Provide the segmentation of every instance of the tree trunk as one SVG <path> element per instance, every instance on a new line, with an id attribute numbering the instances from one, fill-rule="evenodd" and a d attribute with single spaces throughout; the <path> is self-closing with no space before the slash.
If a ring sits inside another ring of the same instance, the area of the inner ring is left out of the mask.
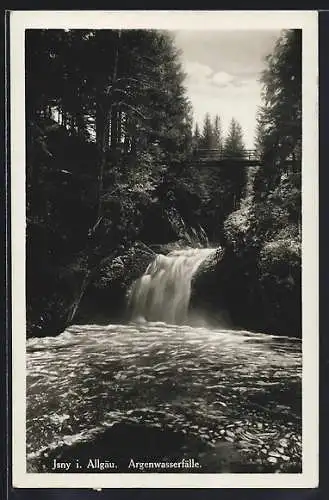
<path id="1" fill-rule="evenodd" d="M 121 147 L 122 131 L 122 112 L 120 109 L 118 112 L 118 127 L 117 136 L 118 144 L 121 151 Z"/>
<path id="2" fill-rule="evenodd" d="M 106 97 L 105 110 L 103 107 L 103 129 L 101 150 L 100 169 L 99 175 L 98 214 L 98 220 L 102 215 L 102 206 L 103 184 L 104 172 L 106 163 L 107 153 L 107 147 L 106 147 L 109 129 L 110 125 L 108 124 L 111 117 L 111 149 L 112 147 L 112 128 L 113 124 L 112 119 L 112 108 L 114 107 L 111 101 L 111 96 L 109 92 Z M 117 79 L 118 61 L 119 44 L 121 35 L 121 31 L 119 29 L 118 33 L 118 37 L 115 49 L 114 65 L 113 69 L 112 80 L 112 84 L 111 89 L 115 88 L 115 84 Z"/>
<path id="3" fill-rule="evenodd" d="M 118 113 L 116 107 L 117 106 L 112 105 L 111 110 L 111 136 L 110 147 L 111 151 L 115 151 L 117 146 L 118 138 Z"/>
<path id="4" fill-rule="evenodd" d="M 67 320 L 69 324 L 72 322 L 75 316 L 92 274 L 92 263 L 93 249 L 92 240 L 103 216 L 103 204 L 102 200 L 103 196 L 103 187 L 104 173 L 107 157 L 106 152 L 108 143 L 109 131 L 109 120 L 112 113 L 111 97 L 108 94 L 106 104 L 100 103 L 99 99 L 96 100 L 96 142 L 100 155 L 100 167 L 98 181 L 98 202 L 97 219 L 95 225 L 90 231 L 90 236 L 88 245 L 86 249 L 87 257 L 87 270 L 69 312 Z M 112 90 L 117 78 L 118 54 L 121 31 L 119 31 L 117 42 L 115 49 L 115 55 L 112 79 Z M 112 137 L 112 129 L 111 131 L 111 139 Z"/>
<path id="5" fill-rule="evenodd" d="M 70 127 L 72 132 L 76 131 L 75 130 L 75 124 L 76 124 L 74 115 L 72 113 L 70 120 Z"/>
<path id="6" fill-rule="evenodd" d="M 131 146 L 130 150 L 131 154 L 136 155 L 137 149 L 137 141 L 135 135 L 133 135 L 131 139 Z"/>
<path id="7" fill-rule="evenodd" d="M 80 112 L 76 114 L 76 122 L 77 132 L 78 134 L 82 134 L 84 130 L 84 118 L 82 113 Z"/>
<path id="8" fill-rule="evenodd" d="M 125 132 L 124 143 L 124 152 L 127 153 L 129 152 L 130 144 L 130 139 L 128 134 L 126 133 Z"/>
<path id="9" fill-rule="evenodd" d="M 67 324 L 71 324 L 75 316 L 82 299 L 85 292 L 91 276 L 91 272 L 92 271 L 88 270 L 85 275 L 82 281 L 82 283 L 77 295 L 72 304 L 67 318 Z"/>
<path id="10" fill-rule="evenodd" d="M 108 109 L 105 111 L 104 118 L 104 150 L 105 156 L 106 156 L 109 150 L 110 134 L 110 117 Z"/>
<path id="11" fill-rule="evenodd" d="M 100 98 L 98 95 L 96 98 L 96 118 L 95 122 L 96 132 L 96 144 L 98 149 L 101 154 L 102 151 L 103 144 L 104 128 L 104 113 L 102 104 L 100 102 Z"/>
<path id="12" fill-rule="evenodd" d="M 57 109 L 57 114 L 58 112 L 57 117 L 59 118 L 57 118 L 59 126 L 60 125 L 62 125 L 62 111 L 60 106 L 58 106 Z"/>
<path id="13" fill-rule="evenodd" d="M 125 154 L 127 154 L 129 152 L 130 144 L 130 140 L 128 120 L 128 115 L 125 113 L 123 113 L 122 120 L 121 118 L 123 133 L 123 139 L 124 137 L 123 144 L 123 149 Z"/>

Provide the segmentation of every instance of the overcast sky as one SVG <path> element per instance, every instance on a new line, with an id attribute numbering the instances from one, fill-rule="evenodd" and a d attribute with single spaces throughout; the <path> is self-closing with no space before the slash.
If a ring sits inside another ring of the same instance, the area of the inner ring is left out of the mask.
<path id="1" fill-rule="evenodd" d="M 183 30 L 175 32 L 176 44 L 182 51 L 181 59 L 187 76 L 185 83 L 194 111 L 194 118 L 202 128 L 204 115 L 208 111 L 213 117 L 216 113 L 221 115 L 224 133 L 232 117 L 236 118 L 243 128 L 245 143 L 248 148 L 252 148 L 254 143 L 257 107 L 262 103 L 260 95 L 261 87 L 258 81 L 261 72 L 264 68 L 264 57 L 273 50 L 275 42 L 280 35 L 280 31 L 267 30 L 259 31 L 223 31 L 196 31 Z"/>

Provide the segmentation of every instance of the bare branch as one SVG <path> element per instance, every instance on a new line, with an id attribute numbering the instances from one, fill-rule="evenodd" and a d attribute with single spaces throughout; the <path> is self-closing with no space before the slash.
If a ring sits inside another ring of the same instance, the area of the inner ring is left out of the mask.
<path id="1" fill-rule="evenodd" d="M 124 106 L 129 109 L 133 111 L 138 115 L 144 119 L 145 120 L 149 120 L 150 118 L 146 116 L 139 110 L 135 107 L 123 101 L 120 102 L 116 104 L 119 106 L 120 105 Z"/>

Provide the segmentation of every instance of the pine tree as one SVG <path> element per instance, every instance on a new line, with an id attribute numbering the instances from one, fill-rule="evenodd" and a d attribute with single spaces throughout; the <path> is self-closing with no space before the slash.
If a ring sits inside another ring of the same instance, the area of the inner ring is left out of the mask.
<path id="1" fill-rule="evenodd" d="M 40 247 L 40 258 L 45 260 L 45 268 L 53 269 L 49 256 L 64 253 L 67 260 L 73 262 L 78 251 L 84 256 L 83 279 L 76 283 L 73 301 L 66 310 L 68 321 L 72 321 L 94 267 L 98 263 L 105 248 L 107 253 L 136 237 L 143 223 L 143 212 L 153 201 L 151 194 L 159 185 L 163 170 L 168 169 L 171 161 L 185 156 L 192 145 L 192 112 L 184 87 L 184 75 L 172 35 L 158 30 L 29 30 L 26 35 L 27 191 L 27 237 L 35 254 L 38 247 L 37 239 L 31 237 L 36 223 L 44 231 L 51 231 L 58 246 L 54 252 Z M 37 277 L 46 282 L 51 280 L 43 270 Z M 31 272 L 36 270 L 32 264 Z"/>
<path id="2" fill-rule="evenodd" d="M 255 145 L 267 168 L 260 169 L 256 177 L 256 197 L 260 199 L 266 192 L 267 200 L 266 206 L 269 216 L 276 210 L 285 211 L 286 222 L 296 222 L 300 226 L 301 216 L 301 155 L 302 133 L 302 78 L 301 74 L 302 40 L 301 30 L 289 30 L 283 32 L 276 44 L 273 53 L 266 58 L 267 66 L 262 76 L 263 92 L 263 104 L 258 113 Z M 285 160 L 294 160 L 291 167 Z"/>
<path id="3" fill-rule="evenodd" d="M 302 36 L 301 30 L 288 30 L 283 32 L 277 43 L 272 54 L 267 57 L 267 67 L 263 73 L 261 81 L 263 85 L 263 105 L 260 110 L 258 121 L 263 132 L 262 142 L 265 159 L 274 162 L 284 160 L 290 156 L 293 156 L 300 159 L 301 153 L 301 139 L 302 125 L 301 121 L 302 111 L 302 96 L 301 87 L 302 71 L 301 58 Z"/>
<path id="4" fill-rule="evenodd" d="M 262 120 L 261 113 L 261 108 L 259 108 L 259 109 L 256 116 L 256 126 L 254 143 L 254 147 L 256 151 L 256 153 L 259 158 L 263 158 L 264 154 L 264 149 L 265 129 L 264 124 Z"/>
<path id="5" fill-rule="evenodd" d="M 196 151 L 200 146 L 201 139 L 201 135 L 198 123 L 196 121 L 193 135 L 193 146 Z"/>
<path id="6" fill-rule="evenodd" d="M 224 143 L 223 154 L 227 157 L 243 157 L 245 152 L 245 148 L 243 140 L 243 134 L 241 126 L 235 118 L 232 118 L 229 128 L 227 136 Z"/>
<path id="7" fill-rule="evenodd" d="M 203 130 L 201 140 L 201 148 L 204 149 L 213 149 L 214 147 L 214 137 L 213 128 L 210 115 L 211 114 L 207 113 L 206 114 L 204 118 Z"/>
<path id="8" fill-rule="evenodd" d="M 214 120 L 213 129 L 214 143 L 214 147 L 220 151 L 218 152 L 221 152 L 223 148 L 223 140 L 222 133 L 221 120 L 219 115 L 216 115 Z"/>

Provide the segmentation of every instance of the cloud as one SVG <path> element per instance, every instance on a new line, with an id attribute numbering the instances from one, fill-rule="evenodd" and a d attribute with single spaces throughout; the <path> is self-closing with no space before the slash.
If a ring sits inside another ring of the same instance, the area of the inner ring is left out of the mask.
<path id="1" fill-rule="evenodd" d="M 187 93 L 193 103 L 194 113 L 194 118 L 202 128 L 205 113 L 208 112 L 213 116 L 218 113 L 222 120 L 222 124 L 225 134 L 227 132 L 231 118 L 234 117 L 239 121 L 243 129 L 245 142 L 247 147 L 252 148 L 254 143 L 254 139 L 256 123 L 256 115 L 257 109 L 261 101 L 260 95 L 261 89 L 259 82 L 255 79 L 242 80 L 229 78 L 229 73 L 227 77 L 223 75 L 218 79 L 221 83 L 228 82 L 224 85 L 215 85 L 211 76 L 196 84 L 186 83 L 187 89 Z"/>
<path id="2" fill-rule="evenodd" d="M 208 112 L 213 116 L 217 114 L 221 116 L 224 133 L 226 133 L 232 117 L 236 118 L 242 126 L 247 147 L 253 147 L 256 123 L 257 110 L 261 102 L 261 86 L 259 82 L 260 75 L 265 66 L 264 57 L 272 51 L 275 42 L 279 35 L 279 30 L 272 31 L 262 30 L 254 31 L 248 30 L 191 31 L 181 30 L 175 33 L 177 46 L 182 50 L 181 60 L 187 76 L 185 83 L 187 94 L 193 106 L 195 120 L 202 126 L 205 113 Z"/>
<path id="3" fill-rule="evenodd" d="M 255 84 L 258 88 L 255 77 L 249 78 L 234 75 L 226 71 L 220 71 L 216 72 L 209 66 L 197 61 L 184 61 L 184 70 L 187 76 L 185 82 L 188 91 L 192 90 L 194 94 L 196 93 L 204 95 L 223 95 L 223 91 L 230 90 L 230 93 L 235 96 L 239 96 L 255 90 Z"/>
<path id="4" fill-rule="evenodd" d="M 187 79 L 190 84 L 197 84 L 202 83 L 206 80 L 212 75 L 213 71 L 209 66 L 200 63 L 196 61 L 186 61 L 184 65 L 184 69 L 187 74 Z"/>
<path id="5" fill-rule="evenodd" d="M 235 76 L 247 76 L 255 78 L 263 69 L 265 56 L 272 52 L 275 42 L 280 34 L 280 30 L 268 30 L 264 29 L 256 30 L 226 30 L 220 29 L 215 31 L 209 30 L 205 31 L 201 30 L 180 30 L 175 32 L 175 36 L 177 45 L 183 52 L 183 59 L 188 60 L 199 61 L 213 69 L 215 73 L 220 72 L 226 72 Z"/>
<path id="6" fill-rule="evenodd" d="M 232 75 L 226 72 L 222 71 L 215 73 L 212 77 L 212 81 L 214 84 L 222 87 L 227 85 L 233 82 L 234 78 Z"/>

